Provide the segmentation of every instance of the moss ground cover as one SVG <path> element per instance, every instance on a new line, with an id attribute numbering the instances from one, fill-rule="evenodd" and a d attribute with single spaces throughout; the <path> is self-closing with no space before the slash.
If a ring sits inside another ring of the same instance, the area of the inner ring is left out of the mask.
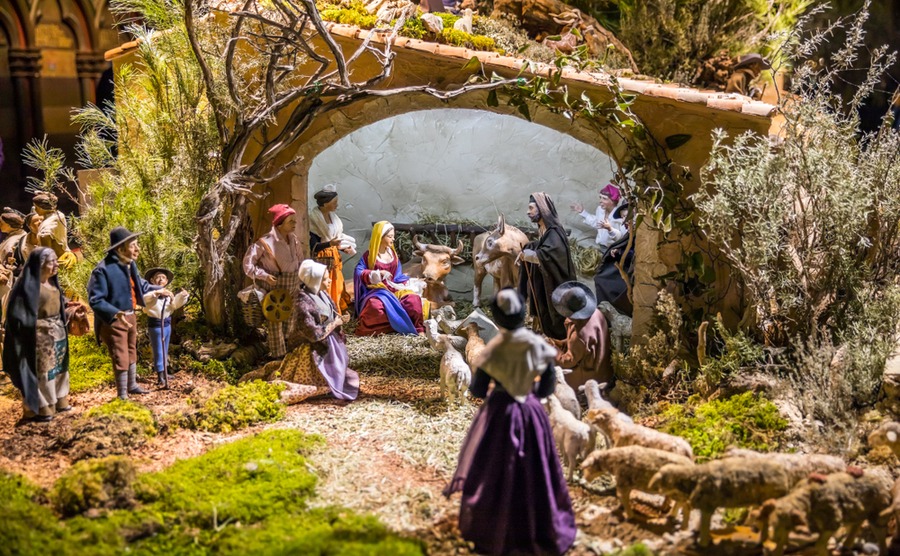
<path id="1" fill-rule="evenodd" d="M 106 507 L 97 514 L 59 520 L 46 502 L 43 492 L 18 476 L 0 473 L 0 512 L 7 522 L 0 530 L 0 546 L 14 554 L 114 554 L 126 551 L 135 554 L 423 554 L 421 545 L 390 533 L 375 519 L 335 507 L 308 510 L 308 500 L 313 496 L 317 480 L 305 458 L 323 440 L 294 430 L 269 431 L 216 448 L 203 456 L 181 461 L 163 471 L 131 477 L 114 471 L 124 465 L 125 458 L 111 458 L 104 462 L 84 462 L 65 475 L 51 491 L 55 501 L 71 493 L 98 492 L 93 487 L 116 480 L 127 482 L 117 486 L 124 490 L 134 487 L 133 509 L 113 509 L 123 504 L 97 502 L 70 506 L 69 510 Z"/>
<path id="2" fill-rule="evenodd" d="M 111 360 L 103 347 L 97 345 L 94 334 L 90 334 L 78 337 L 69 336 L 70 362 L 70 392 L 75 394 L 91 390 L 98 387 L 112 385 L 114 380 Z"/>
<path id="3" fill-rule="evenodd" d="M 185 423 L 190 428 L 207 431 L 228 433 L 256 423 L 277 421 L 284 416 L 285 408 L 280 401 L 280 393 L 285 386 L 259 381 L 252 381 L 228 386 L 218 391 L 202 403 L 195 412 L 185 417 Z"/>
<path id="4" fill-rule="evenodd" d="M 660 427 L 663 431 L 683 437 L 690 442 L 697 460 L 702 461 L 719 457 L 729 445 L 763 451 L 770 451 L 777 448 L 781 434 L 787 427 L 787 423 L 773 403 L 764 397 L 751 392 L 747 392 L 725 399 L 702 402 L 694 395 L 685 404 L 672 404 L 662 412 L 663 422 Z"/>

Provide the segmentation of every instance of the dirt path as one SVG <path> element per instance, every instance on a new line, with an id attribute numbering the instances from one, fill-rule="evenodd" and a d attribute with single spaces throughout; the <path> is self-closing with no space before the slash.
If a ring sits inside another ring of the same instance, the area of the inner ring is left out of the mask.
<path id="1" fill-rule="evenodd" d="M 178 459 L 194 457 L 219 444 L 269 428 L 294 428 L 325 437 L 326 443 L 310 456 L 310 462 L 320 480 L 314 505 L 337 505 L 377 515 L 389 528 L 425 541 L 431 554 L 472 554 L 456 528 L 460 496 L 447 499 L 441 493 L 455 467 L 458 450 L 477 406 L 471 403 L 453 407 L 440 400 L 436 380 L 363 376 L 361 398 L 350 404 L 322 396 L 288 408 L 286 418 L 275 424 L 247 428 L 235 434 L 225 435 L 179 429 L 165 431 L 132 453 L 143 472 L 163 469 Z M 618 503 L 604 482 L 596 482 L 591 485 L 570 484 L 579 532 L 572 555 L 602 554 L 643 540 L 662 554 L 691 554 L 689 536 L 669 533 L 678 529 L 672 523 L 667 523 L 650 499 L 636 502 L 636 509 L 645 514 L 646 520 L 638 523 L 625 521 L 617 509 Z M 23 474 L 46 488 L 73 464 L 59 446 L 77 417 L 88 408 L 111 400 L 113 393 L 111 389 L 72 396 L 75 409 L 47 424 L 15 425 L 21 414 L 19 403 L 0 395 L 0 468 Z M 158 417 L 187 410 L 187 400 L 202 390 L 218 387 L 199 376 L 177 376 L 170 391 L 156 390 L 137 399 Z M 716 554 L 762 554 L 748 530 L 742 528 L 721 539 Z"/>

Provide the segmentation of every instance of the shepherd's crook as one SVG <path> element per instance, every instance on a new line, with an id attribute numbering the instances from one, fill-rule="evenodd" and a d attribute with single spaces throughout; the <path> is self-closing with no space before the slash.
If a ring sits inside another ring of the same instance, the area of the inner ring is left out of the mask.
<path id="1" fill-rule="evenodd" d="M 160 337 L 163 361 L 163 377 L 164 389 L 169 389 L 167 365 L 168 355 L 168 346 L 166 342 L 165 323 L 165 313 L 166 305 L 168 301 L 169 297 L 164 297 L 163 300 L 161 314 L 161 332 Z"/>

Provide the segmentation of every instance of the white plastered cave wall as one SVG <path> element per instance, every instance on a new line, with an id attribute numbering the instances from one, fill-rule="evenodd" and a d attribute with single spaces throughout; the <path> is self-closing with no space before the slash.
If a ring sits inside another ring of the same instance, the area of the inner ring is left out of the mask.
<path id="1" fill-rule="evenodd" d="M 498 213 L 503 212 L 510 223 L 524 223 L 529 193 L 543 190 L 551 195 L 566 227 L 581 244 L 590 245 L 596 236 L 570 208 L 572 202 L 581 201 L 590 212 L 597 208 L 597 191 L 613 177 L 614 164 L 606 154 L 565 134 L 515 117 L 468 109 L 438 109 L 412 112 L 386 119 L 360 129 L 344 137 L 318 155 L 311 164 L 308 176 L 310 205 L 315 206 L 313 194 L 325 184 L 336 183 L 339 194 L 338 213 L 344 222 L 345 232 L 357 238 L 360 254 L 367 249 L 372 223 L 381 220 L 411 224 L 425 215 L 441 215 L 448 224 L 465 218 L 487 225 L 496 223 Z M 455 298 L 466 298 L 472 287 L 472 269 L 466 265 L 454 269 L 447 282 Z M 345 262 L 345 277 L 351 278 L 358 256 Z"/>

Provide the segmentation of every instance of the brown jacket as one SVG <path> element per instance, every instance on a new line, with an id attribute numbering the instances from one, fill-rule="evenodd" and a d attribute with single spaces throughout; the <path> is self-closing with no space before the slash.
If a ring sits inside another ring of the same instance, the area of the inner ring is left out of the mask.
<path id="1" fill-rule="evenodd" d="M 565 321 L 567 335 L 566 339 L 559 343 L 560 351 L 556 359 L 556 364 L 565 369 L 572 369 L 572 373 L 567 378 L 567 382 L 574 387 L 580 386 L 590 379 L 596 380 L 600 383 L 612 381 L 613 375 L 610 356 L 608 325 L 604 316 L 599 310 L 595 310 L 592 316 L 585 320 L 573 320 L 568 317 Z"/>

